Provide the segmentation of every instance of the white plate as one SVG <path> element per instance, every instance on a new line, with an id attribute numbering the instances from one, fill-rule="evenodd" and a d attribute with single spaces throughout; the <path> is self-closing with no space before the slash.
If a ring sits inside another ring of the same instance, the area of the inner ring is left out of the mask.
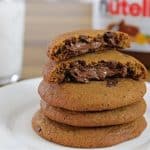
<path id="1" fill-rule="evenodd" d="M 39 101 L 40 99 L 37 93 L 37 89 L 38 85 L 41 80 L 41 78 L 37 78 L 39 79 L 33 79 L 6 86 L 0 89 L 0 150 L 72 150 L 76 148 L 70 148 L 58 145 L 47 141 L 41 138 L 37 135 L 34 132 L 31 127 L 31 120 L 34 113 L 38 110 L 39 106 Z M 150 148 L 150 83 L 146 83 L 147 87 L 147 92 L 145 96 L 145 97 L 148 107 L 146 114 L 145 114 L 148 125 L 146 129 L 141 136 L 137 138 L 112 147 L 110 148 L 102 148 L 99 150 L 128 150 L 139 149 L 149 150 Z"/>

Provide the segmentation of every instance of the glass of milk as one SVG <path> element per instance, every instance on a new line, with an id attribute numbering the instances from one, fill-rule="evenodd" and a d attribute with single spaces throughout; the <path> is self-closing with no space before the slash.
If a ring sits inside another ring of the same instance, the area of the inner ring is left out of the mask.
<path id="1" fill-rule="evenodd" d="M 21 72 L 22 67 L 23 49 L 24 26 L 25 8 L 25 1 L 23 0 L 0 0 L 0 85 L 2 85 L 8 83 L 15 82 L 19 79 Z"/>

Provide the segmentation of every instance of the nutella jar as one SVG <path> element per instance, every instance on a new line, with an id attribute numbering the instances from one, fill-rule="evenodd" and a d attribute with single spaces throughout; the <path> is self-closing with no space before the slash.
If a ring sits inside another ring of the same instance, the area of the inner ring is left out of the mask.
<path id="1" fill-rule="evenodd" d="M 93 3 L 93 28 L 98 29 L 108 29 L 117 31 L 121 31 L 126 33 L 129 34 L 132 40 L 131 44 L 131 48 L 123 51 L 124 52 L 134 56 L 135 57 L 141 60 L 146 66 L 150 66 L 150 0 L 94 0 Z"/>

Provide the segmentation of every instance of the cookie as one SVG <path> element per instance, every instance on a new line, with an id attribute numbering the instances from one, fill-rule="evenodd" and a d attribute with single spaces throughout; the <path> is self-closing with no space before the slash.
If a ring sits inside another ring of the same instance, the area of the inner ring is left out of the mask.
<path id="1" fill-rule="evenodd" d="M 56 61 L 60 61 L 69 59 L 70 58 L 84 54 L 89 53 L 100 51 L 107 49 L 107 48 L 112 49 L 116 48 L 117 49 L 121 49 L 130 47 L 130 41 L 129 37 L 126 33 L 110 31 L 102 30 L 81 30 L 79 31 L 69 32 L 61 35 L 56 38 L 50 45 L 47 53 L 48 57 Z"/>
<path id="2" fill-rule="evenodd" d="M 143 99 L 141 101 L 134 104 L 123 107 L 117 109 L 105 111 L 93 112 L 79 112 L 71 111 L 55 107 L 49 105 L 45 102 L 43 101 L 41 101 L 41 109 L 44 115 L 48 117 L 49 119 L 62 123 L 74 126 L 87 127 L 105 126 L 121 124 L 128 123 L 135 120 L 140 117 L 145 113 L 146 105 Z"/>
<path id="3" fill-rule="evenodd" d="M 108 110 L 129 105 L 141 100 L 144 95 L 146 91 L 145 83 L 142 81 L 137 81 L 130 79 L 119 79 L 119 80 L 116 86 L 109 87 L 106 84 L 107 81 L 94 81 L 87 84 L 77 83 L 66 83 L 62 84 L 48 83 L 44 81 L 41 82 L 38 89 L 39 94 L 43 100 L 49 104 L 49 105 L 75 111 L 97 111 Z"/>
<path id="4" fill-rule="evenodd" d="M 68 146 L 73 147 L 87 148 L 102 147 L 112 146 L 136 137 L 140 135 L 145 128 L 146 126 L 146 122 L 144 118 L 145 117 L 142 117 L 138 119 L 137 120 L 127 124 L 113 126 L 105 127 L 90 128 L 76 127 L 71 126 L 58 123 L 51 120 L 46 117 L 40 112 L 36 113 L 32 120 L 32 126 L 36 133 L 45 139 L 59 144 Z"/>
<path id="5" fill-rule="evenodd" d="M 94 53 L 88 54 L 73 58 L 63 62 L 57 63 L 54 61 L 50 60 L 45 66 L 43 72 L 44 79 L 48 82 L 62 83 L 63 82 L 77 82 L 86 83 L 93 80 L 97 81 L 101 81 L 106 80 L 112 78 L 131 78 L 137 80 L 141 79 L 145 79 L 147 74 L 147 71 L 143 64 L 133 57 L 119 52 L 114 50 L 107 50 L 109 51 Z"/>

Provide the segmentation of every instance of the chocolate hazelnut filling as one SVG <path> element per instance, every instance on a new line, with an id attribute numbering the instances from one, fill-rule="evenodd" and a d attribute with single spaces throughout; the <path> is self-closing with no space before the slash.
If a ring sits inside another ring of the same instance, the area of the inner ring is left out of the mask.
<path id="1" fill-rule="evenodd" d="M 61 59 L 62 60 L 70 58 L 75 56 L 79 56 L 79 55 L 87 53 L 96 52 L 100 50 L 100 49 L 102 50 L 110 48 L 110 49 L 115 48 L 122 48 L 121 45 L 121 43 L 123 39 L 122 40 L 120 35 L 120 39 L 114 32 L 105 32 L 103 36 L 98 34 L 97 36 L 93 37 L 82 35 L 81 34 L 78 38 L 74 37 L 71 38 L 64 41 L 64 44 L 56 50 L 53 54 L 53 56 Z"/>
<path id="2" fill-rule="evenodd" d="M 59 78 L 59 82 L 77 82 L 86 83 L 92 80 L 102 81 L 105 80 L 115 78 L 124 78 L 129 77 L 134 79 L 138 79 L 138 78 L 134 71 L 132 71 L 130 67 L 128 65 L 124 65 L 118 62 L 108 61 L 110 62 L 101 61 L 97 63 L 88 64 L 88 65 L 84 62 L 86 61 L 77 61 L 70 63 L 70 65 L 66 68 L 63 66 L 61 69 L 60 74 L 63 75 Z"/>
<path id="3" fill-rule="evenodd" d="M 108 26 L 109 31 L 110 30 L 114 30 L 117 31 L 115 30 L 120 31 L 126 33 L 129 35 L 134 37 L 135 36 L 140 32 L 138 27 L 136 26 L 131 25 L 126 23 L 124 20 L 122 20 L 118 23 L 113 23 Z"/>

